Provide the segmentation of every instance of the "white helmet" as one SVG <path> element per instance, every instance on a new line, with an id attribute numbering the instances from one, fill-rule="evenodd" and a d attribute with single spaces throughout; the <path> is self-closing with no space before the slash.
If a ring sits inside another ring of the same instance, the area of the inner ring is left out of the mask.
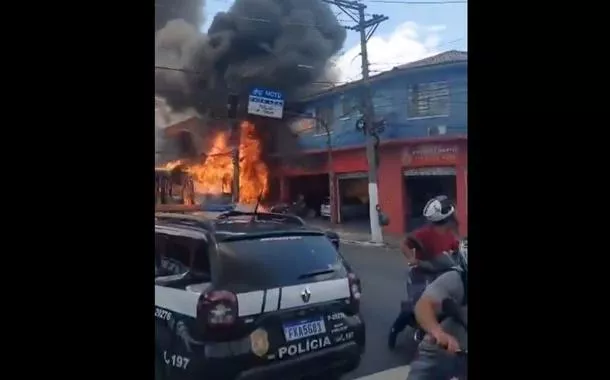
<path id="1" fill-rule="evenodd" d="M 455 208 L 452 202 L 448 198 L 447 196 L 442 195 L 433 198 L 427 202 L 423 210 L 423 214 L 426 219 L 431 222 L 438 222 L 442 221 L 446 219 L 455 213 Z"/>

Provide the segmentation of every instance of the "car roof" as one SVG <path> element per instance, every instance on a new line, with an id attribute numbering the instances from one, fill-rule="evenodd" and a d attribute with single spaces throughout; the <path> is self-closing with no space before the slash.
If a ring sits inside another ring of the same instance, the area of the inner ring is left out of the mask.
<path id="1" fill-rule="evenodd" d="M 247 220 L 234 220 L 224 221 L 220 220 L 215 223 L 216 228 L 215 235 L 220 241 L 238 238 L 244 238 L 274 235 L 274 236 L 281 235 L 305 234 L 322 235 L 322 231 L 309 227 L 283 223 L 274 221 L 258 220 L 251 221 Z"/>
<path id="2" fill-rule="evenodd" d="M 254 238 L 265 236 L 314 235 L 324 235 L 323 231 L 307 226 L 300 218 L 288 215 L 265 213 L 256 214 L 247 212 L 232 211 L 221 214 L 218 218 L 211 220 L 201 215 L 195 215 L 171 213 L 156 213 L 155 230 L 162 233 L 206 240 L 205 232 L 213 233 L 219 241 Z"/>

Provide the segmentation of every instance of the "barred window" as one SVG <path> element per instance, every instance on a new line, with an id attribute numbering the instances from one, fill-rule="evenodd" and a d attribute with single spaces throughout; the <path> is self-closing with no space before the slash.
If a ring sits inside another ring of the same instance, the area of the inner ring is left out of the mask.
<path id="1" fill-rule="evenodd" d="M 449 86 L 447 82 L 432 82 L 430 83 L 422 83 L 411 85 L 409 89 L 408 118 L 430 117 L 441 116 L 449 116 L 450 100 Z"/>

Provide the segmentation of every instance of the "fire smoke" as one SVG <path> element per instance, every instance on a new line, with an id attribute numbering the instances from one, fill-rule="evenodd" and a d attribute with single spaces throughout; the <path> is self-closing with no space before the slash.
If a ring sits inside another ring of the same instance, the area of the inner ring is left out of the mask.
<path id="1" fill-rule="evenodd" d="M 203 18 L 203 0 L 188 0 L 177 2 L 171 0 L 157 1 L 156 14 L 156 65 L 183 70 L 179 71 L 157 69 L 155 77 L 156 92 L 167 100 L 168 104 L 176 111 L 193 108 L 203 116 L 216 107 L 224 107 L 228 92 L 243 94 L 251 86 L 262 86 L 280 90 L 289 98 L 302 94 L 318 82 L 326 82 L 333 77 L 329 64 L 329 59 L 342 48 L 346 35 L 345 29 L 340 25 L 328 5 L 319 0 L 236 0 L 228 11 L 216 14 L 207 33 L 199 31 Z"/>

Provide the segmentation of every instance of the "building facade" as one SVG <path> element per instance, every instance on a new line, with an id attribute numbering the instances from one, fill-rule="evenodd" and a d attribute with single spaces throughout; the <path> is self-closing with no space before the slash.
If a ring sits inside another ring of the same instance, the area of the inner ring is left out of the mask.
<path id="1" fill-rule="evenodd" d="M 385 232 L 399 235 L 422 224 L 421 212 L 426 200 L 435 195 L 446 194 L 457 202 L 461 233 L 467 233 L 467 52 L 449 51 L 426 59 L 400 66 L 371 78 L 371 87 L 377 125 L 378 188 L 381 209 L 390 219 L 390 224 L 385 227 Z M 306 100 L 302 106 L 302 115 L 287 121 L 301 151 L 287 159 L 278 154 L 274 176 L 279 185 L 279 194 L 286 201 L 298 193 L 307 192 L 306 197 L 312 199 L 312 209 L 329 197 L 334 201 L 330 208 L 340 222 L 348 223 L 358 217 L 368 201 L 367 164 L 362 127 L 361 99 L 362 83 L 358 81 L 337 87 Z M 328 174 L 331 170 L 328 157 L 329 144 L 332 152 L 332 169 L 336 175 L 334 186 L 330 187 Z M 332 197 L 329 188 L 333 188 Z"/>

